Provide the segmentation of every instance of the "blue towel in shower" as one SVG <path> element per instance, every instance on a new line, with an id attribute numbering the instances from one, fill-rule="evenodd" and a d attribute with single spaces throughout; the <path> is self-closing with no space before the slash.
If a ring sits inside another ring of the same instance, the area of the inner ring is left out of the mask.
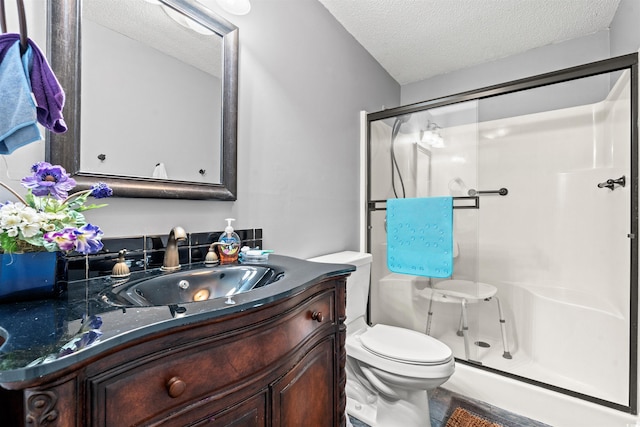
<path id="1" fill-rule="evenodd" d="M 451 277 L 453 270 L 453 197 L 431 197 L 423 198 L 389 199 L 386 206 L 387 216 L 387 264 L 390 271 L 397 273 L 438 278 Z"/>
<path id="2" fill-rule="evenodd" d="M 21 57 L 19 42 L 14 42 L 6 51 L 0 63 L 0 154 L 9 154 L 18 148 L 30 143 L 41 139 L 41 135 L 36 123 L 37 119 L 36 105 L 31 95 L 31 87 L 29 81 L 29 73 L 28 68 L 32 53 L 30 46 Z"/>

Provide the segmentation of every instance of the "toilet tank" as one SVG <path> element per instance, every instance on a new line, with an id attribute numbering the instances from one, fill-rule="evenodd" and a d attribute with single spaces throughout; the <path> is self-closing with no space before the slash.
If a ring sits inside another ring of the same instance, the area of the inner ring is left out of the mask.
<path id="1" fill-rule="evenodd" d="M 366 314 L 370 282 L 370 274 L 372 258 L 371 254 L 352 251 L 343 251 L 312 258 L 308 261 L 319 262 L 355 265 L 356 269 L 347 279 L 347 290 L 346 325 L 361 317 L 365 318 Z"/>

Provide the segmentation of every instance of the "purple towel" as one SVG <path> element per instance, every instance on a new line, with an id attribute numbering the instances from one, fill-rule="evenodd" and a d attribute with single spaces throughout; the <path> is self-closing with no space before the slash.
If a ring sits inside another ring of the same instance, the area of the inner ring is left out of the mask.
<path id="1" fill-rule="evenodd" d="M 62 111 L 65 100 L 65 94 L 58 81 L 51 69 L 45 57 L 40 50 L 36 43 L 29 39 L 28 42 L 33 51 L 32 64 L 30 68 L 30 80 L 32 92 L 36 101 L 38 122 L 51 131 L 57 133 L 62 133 L 66 131 L 67 127 L 63 117 Z M 0 34 L 0 62 L 2 61 L 10 46 L 16 41 L 20 39 L 19 34 L 11 33 Z"/>

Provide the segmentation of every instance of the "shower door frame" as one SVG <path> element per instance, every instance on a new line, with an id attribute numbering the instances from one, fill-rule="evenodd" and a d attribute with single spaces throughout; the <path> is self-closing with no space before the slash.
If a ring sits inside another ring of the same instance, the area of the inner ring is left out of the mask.
<path id="1" fill-rule="evenodd" d="M 628 405 L 623 405 L 525 377 L 460 359 L 455 361 L 480 369 L 601 405 L 632 414 L 638 414 L 638 254 L 638 218 L 638 153 L 638 54 L 634 53 L 521 79 L 425 101 L 367 114 L 367 145 L 366 150 L 367 180 L 366 189 L 367 193 L 366 208 L 366 251 L 371 254 L 372 212 L 386 210 L 386 200 L 372 200 L 371 173 L 369 166 L 371 162 L 371 122 L 464 102 L 484 99 L 493 97 L 618 71 L 629 70 L 631 75 L 630 80 L 631 101 L 630 110 L 630 148 L 631 162 L 630 169 L 631 177 L 629 181 L 631 188 L 629 237 L 630 243 L 630 299 Z M 370 306 L 367 316 L 371 319 Z"/>

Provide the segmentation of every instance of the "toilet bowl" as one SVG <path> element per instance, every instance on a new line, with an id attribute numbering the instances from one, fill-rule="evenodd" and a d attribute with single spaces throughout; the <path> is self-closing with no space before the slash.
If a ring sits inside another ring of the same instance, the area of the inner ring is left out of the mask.
<path id="1" fill-rule="evenodd" d="M 347 297 L 346 320 L 347 331 L 346 344 L 347 361 L 346 365 L 347 379 L 346 389 L 348 414 L 357 418 L 373 427 L 431 427 L 427 391 L 436 388 L 448 380 L 454 371 L 454 359 L 451 349 L 437 339 L 413 330 L 381 324 L 369 326 L 365 319 L 370 277 L 371 254 L 347 251 L 313 258 L 309 261 L 356 265 L 356 269 L 347 280 Z"/>

